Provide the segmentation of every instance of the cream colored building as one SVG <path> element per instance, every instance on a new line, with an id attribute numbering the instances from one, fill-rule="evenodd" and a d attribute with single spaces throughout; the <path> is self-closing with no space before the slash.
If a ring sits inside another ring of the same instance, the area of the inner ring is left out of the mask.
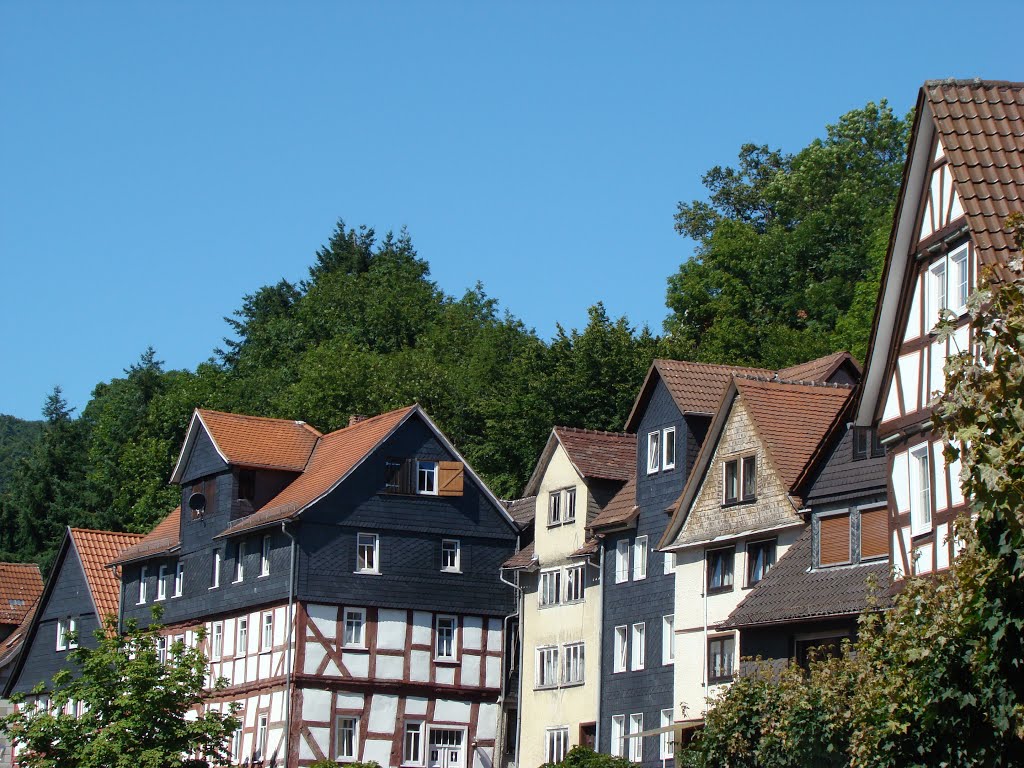
<path id="1" fill-rule="evenodd" d="M 560 761 L 571 748 L 581 743 L 596 746 L 599 699 L 602 592 L 600 578 L 599 546 L 587 539 L 587 525 L 635 471 L 635 435 L 555 427 L 523 495 L 535 497 L 534 541 L 503 566 L 517 573 L 520 587 L 520 658 L 518 767 L 533 768 L 549 761 Z"/>
<path id="2" fill-rule="evenodd" d="M 676 561 L 674 697 L 685 720 L 702 718 L 710 701 L 731 682 L 739 667 L 737 632 L 716 629 L 795 541 L 805 527 L 800 492 L 812 475 L 823 440 L 847 414 L 853 390 L 847 385 L 799 383 L 734 376 L 712 425 L 659 549 L 676 553 Z"/>

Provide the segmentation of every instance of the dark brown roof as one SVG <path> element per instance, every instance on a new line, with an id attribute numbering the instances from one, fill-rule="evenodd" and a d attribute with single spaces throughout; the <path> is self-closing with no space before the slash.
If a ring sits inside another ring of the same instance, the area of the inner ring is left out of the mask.
<path id="1" fill-rule="evenodd" d="M 630 478 L 605 506 L 601 511 L 589 524 L 588 528 L 595 529 L 624 525 L 633 521 L 639 509 L 636 503 L 636 485 L 635 474 Z"/>
<path id="2" fill-rule="evenodd" d="M 81 560 L 87 583 L 93 598 L 100 623 L 109 615 L 117 615 L 120 582 L 118 577 L 108 564 L 115 560 L 125 549 L 138 543 L 144 537 L 140 534 L 123 533 L 72 528 L 70 532 L 73 542 Z"/>
<path id="3" fill-rule="evenodd" d="M 536 496 L 529 496 L 512 500 L 505 502 L 507 510 L 520 529 L 524 529 L 530 526 L 533 522 L 536 511 Z"/>
<path id="4" fill-rule="evenodd" d="M 535 554 L 534 543 L 530 542 L 502 564 L 502 568 L 517 570 L 529 568 L 536 564 L 537 559 Z"/>
<path id="5" fill-rule="evenodd" d="M 177 507 L 169 514 L 136 544 L 124 550 L 110 565 L 122 564 L 151 557 L 157 555 L 170 552 L 180 546 L 181 507 Z"/>
<path id="6" fill-rule="evenodd" d="M 244 466 L 274 468 L 299 472 L 303 470 L 321 434 L 315 429 L 304 422 L 291 420 L 266 418 L 201 409 L 197 409 L 196 414 L 205 426 L 211 438 L 230 464 Z"/>
<path id="7" fill-rule="evenodd" d="M 557 426 L 554 431 L 573 464 L 584 478 L 592 478 L 622 481 L 627 480 L 635 470 L 636 456 L 636 438 L 634 434 L 599 431 L 569 427 Z"/>
<path id="8" fill-rule="evenodd" d="M 599 542 L 597 538 L 588 538 L 583 545 L 568 556 L 570 559 L 577 558 L 587 557 L 598 552 L 599 548 Z"/>
<path id="9" fill-rule="evenodd" d="M 38 565 L 21 563 L 0 563 L 0 625 L 17 625 L 21 623 L 33 604 L 43 592 L 43 580 Z"/>
<path id="10" fill-rule="evenodd" d="M 878 585 L 876 595 L 881 599 L 888 589 L 889 571 L 888 561 L 884 559 L 867 564 L 810 570 L 812 563 L 812 532 L 809 526 L 763 579 L 745 598 L 719 627 L 727 629 L 788 622 L 819 617 L 855 615 L 866 610 L 871 592 L 868 579 L 873 576 Z"/>
<path id="11" fill-rule="evenodd" d="M 1016 248 L 1004 225 L 1005 218 L 1012 212 L 1024 210 L 1024 83 L 971 80 L 928 81 L 924 88 L 926 101 L 931 111 L 979 257 L 987 264 L 1005 263 L 1009 251 Z"/>
<path id="12" fill-rule="evenodd" d="M 779 380 L 800 382 L 802 381 L 825 382 L 829 380 L 830 376 L 846 363 L 859 373 L 860 367 L 848 352 L 841 351 L 832 354 L 796 365 L 781 369 L 777 372 L 776 376 Z"/>

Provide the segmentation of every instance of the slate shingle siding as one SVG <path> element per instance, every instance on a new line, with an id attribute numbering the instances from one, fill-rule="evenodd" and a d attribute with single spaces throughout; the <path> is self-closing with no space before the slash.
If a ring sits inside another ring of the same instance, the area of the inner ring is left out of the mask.
<path id="1" fill-rule="evenodd" d="M 853 431 L 852 427 L 846 429 L 815 477 L 806 495 L 806 503 L 811 506 L 857 498 L 873 492 L 885 494 L 888 476 L 888 463 L 886 457 L 868 458 L 855 461 L 853 455 Z"/>

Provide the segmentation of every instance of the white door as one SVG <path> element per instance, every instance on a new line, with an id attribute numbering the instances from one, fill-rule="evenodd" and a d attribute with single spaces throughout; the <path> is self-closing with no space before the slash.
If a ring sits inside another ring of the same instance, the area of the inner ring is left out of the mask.
<path id="1" fill-rule="evenodd" d="M 463 731 L 450 729 L 430 729 L 430 753 L 429 768 L 463 768 Z"/>

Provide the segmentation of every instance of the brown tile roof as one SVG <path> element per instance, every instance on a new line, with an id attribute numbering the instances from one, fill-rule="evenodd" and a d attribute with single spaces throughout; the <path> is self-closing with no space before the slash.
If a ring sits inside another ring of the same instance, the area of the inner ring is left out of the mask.
<path id="1" fill-rule="evenodd" d="M 230 526 L 218 536 L 229 536 L 290 518 L 331 489 L 418 406 L 410 406 L 360 421 L 352 425 L 321 437 L 317 442 L 304 471 L 261 509 Z"/>
<path id="2" fill-rule="evenodd" d="M 874 577 L 878 584 L 877 597 L 883 601 L 888 588 L 889 566 L 885 559 L 867 564 L 810 570 L 812 563 L 812 532 L 809 526 L 766 576 L 745 598 L 719 627 L 725 629 L 786 622 L 818 617 L 856 615 L 866 610 L 870 595 L 869 578 Z"/>
<path id="3" fill-rule="evenodd" d="M 633 521 L 639 510 L 636 504 L 636 486 L 635 473 L 630 478 L 605 506 L 597 516 L 589 523 L 588 528 L 593 530 L 627 524 Z"/>
<path id="4" fill-rule="evenodd" d="M 123 533 L 72 528 L 70 531 L 73 542 L 81 560 L 87 582 L 101 622 L 109 615 L 117 615 L 119 598 L 119 579 L 108 565 L 118 557 L 125 549 L 140 542 L 144 536 L 140 534 Z"/>
<path id="5" fill-rule="evenodd" d="M 635 472 L 636 454 L 636 438 L 635 434 L 589 430 L 570 427 L 556 426 L 554 431 L 573 464 L 584 478 L 592 478 L 625 481 Z"/>
<path id="6" fill-rule="evenodd" d="M 505 502 L 507 510 L 520 529 L 524 529 L 530 526 L 533 522 L 536 511 L 536 495 L 512 500 Z"/>
<path id="7" fill-rule="evenodd" d="M 971 80 L 928 81 L 924 87 L 925 99 L 931 111 L 979 257 L 987 264 L 1005 263 L 1009 251 L 1015 248 L 1012 238 L 1004 228 L 1004 220 L 1011 212 L 1024 210 L 1024 83 Z"/>
<path id="8" fill-rule="evenodd" d="M 781 380 L 788 381 L 803 381 L 824 382 L 847 361 L 855 370 L 859 371 L 859 367 L 853 357 L 847 352 L 841 351 L 829 355 L 796 365 L 781 369 L 777 372 L 776 377 Z"/>
<path id="9" fill-rule="evenodd" d="M 21 623 L 33 604 L 43 592 L 43 580 L 38 565 L 21 563 L 0 563 L 0 625 L 17 625 Z"/>
<path id="10" fill-rule="evenodd" d="M 230 464 L 244 466 L 283 469 L 299 472 L 304 469 L 321 433 L 304 422 L 291 420 L 266 418 L 201 409 L 197 409 L 196 413 L 203 423 L 214 442 Z"/>
<path id="11" fill-rule="evenodd" d="M 136 544 L 127 548 L 114 560 L 110 564 L 121 564 L 143 559 L 172 551 L 180 546 L 181 509 L 179 505 Z"/>
<path id="12" fill-rule="evenodd" d="M 580 548 L 579 548 L 567 556 L 570 558 L 578 558 L 587 557 L 598 552 L 599 548 L 599 542 L 597 538 L 588 538 Z"/>
<path id="13" fill-rule="evenodd" d="M 33 620 L 36 609 L 39 603 L 38 595 L 29 605 L 21 622 L 0 645 L 0 671 L 15 661 Z"/>
<path id="14" fill-rule="evenodd" d="M 529 568 L 534 565 L 537 561 L 534 548 L 534 543 L 530 542 L 502 564 L 502 568 L 517 570 Z"/>

